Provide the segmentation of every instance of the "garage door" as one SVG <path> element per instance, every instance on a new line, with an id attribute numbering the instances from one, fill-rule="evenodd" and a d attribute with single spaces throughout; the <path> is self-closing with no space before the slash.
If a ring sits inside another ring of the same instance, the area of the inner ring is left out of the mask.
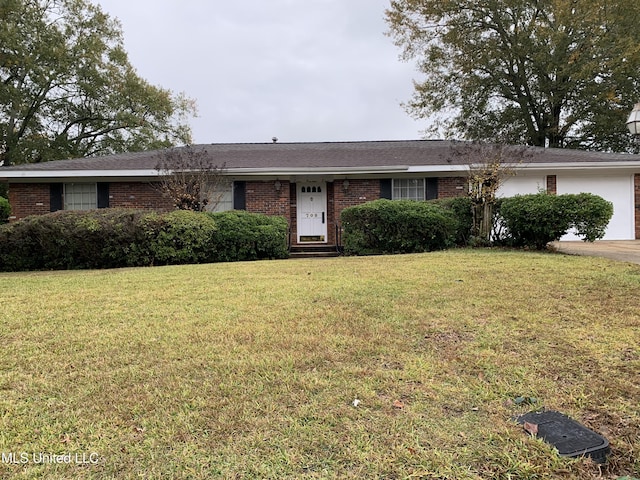
<path id="1" fill-rule="evenodd" d="M 634 225 L 633 175 L 615 176 L 604 176 L 598 177 L 588 176 L 578 177 L 557 175 L 557 194 L 569 194 L 585 192 L 596 194 L 613 203 L 614 210 L 612 219 L 608 225 L 604 240 L 627 240 L 635 238 Z M 580 240 L 580 238 L 571 233 L 564 236 L 561 240 Z"/>

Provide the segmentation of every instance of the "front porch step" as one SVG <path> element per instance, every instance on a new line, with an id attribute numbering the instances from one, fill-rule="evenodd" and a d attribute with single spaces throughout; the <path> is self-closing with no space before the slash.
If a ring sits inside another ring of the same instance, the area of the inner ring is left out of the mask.
<path id="1" fill-rule="evenodd" d="M 322 245 L 292 245 L 290 249 L 290 258 L 311 258 L 334 257 L 341 255 L 335 245 L 320 244 Z"/>

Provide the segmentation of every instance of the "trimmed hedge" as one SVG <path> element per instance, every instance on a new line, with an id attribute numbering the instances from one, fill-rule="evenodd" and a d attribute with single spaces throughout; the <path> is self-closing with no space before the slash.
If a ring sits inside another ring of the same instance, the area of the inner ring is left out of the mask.
<path id="1" fill-rule="evenodd" d="M 347 208 L 342 211 L 341 218 L 343 229 L 343 241 L 345 253 L 358 255 L 379 254 L 412 253 L 444 249 L 455 244 L 458 223 L 452 210 L 448 210 L 437 204 L 405 200 L 397 201 L 382 199 Z"/>
<path id="2" fill-rule="evenodd" d="M 613 205 L 601 197 L 589 193 L 554 195 L 543 193 L 520 195 L 502 199 L 499 215 L 506 230 L 506 243 L 514 246 L 544 249 L 549 242 L 558 240 L 572 229 L 585 241 L 594 241 L 604 236 L 608 224 L 613 214 Z"/>
<path id="3" fill-rule="evenodd" d="M 461 197 L 454 197 L 432 200 L 427 203 L 432 203 L 439 206 L 452 213 L 456 221 L 455 245 L 460 246 L 464 246 L 468 245 L 472 233 L 473 223 L 473 203 L 470 197 L 465 196 Z"/>
<path id="4" fill-rule="evenodd" d="M 143 212 L 112 210 L 97 210 L 89 212 L 62 211 L 40 216 L 31 216 L 17 222 L 0 227 L 0 242 L 3 246 L 0 256 L 0 269 L 7 271 L 54 269 L 89 268 L 104 268 L 130 265 L 128 246 L 142 242 L 141 232 L 134 228 Z"/>
<path id="5" fill-rule="evenodd" d="M 288 257 L 288 248 L 287 241 L 288 223 L 284 217 L 270 216 L 238 210 L 206 214 L 214 219 L 218 227 L 218 232 L 214 239 L 212 255 L 212 261 L 220 262 L 267 259 L 280 259 Z"/>
<path id="6" fill-rule="evenodd" d="M 215 221 L 207 215 L 187 210 L 177 210 L 163 214 L 151 213 L 142 217 L 139 227 L 143 232 L 144 241 L 137 245 L 136 255 L 143 265 L 162 265 L 205 263 L 212 261 L 212 246 L 215 242 L 217 227 Z"/>
<path id="7" fill-rule="evenodd" d="M 287 226 L 285 219 L 241 212 L 240 216 L 244 219 L 244 229 L 236 231 L 232 229 L 239 225 L 221 221 L 222 226 L 217 225 L 216 215 L 189 211 L 175 211 L 163 214 L 127 209 L 102 209 L 87 211 L 61 211 L 50 214 L 30 217 L 0 227 L 0 270 L 5 271 L 107 268 L 211 262 L 216 261 L 249 260 L 264 258 L 284 258 L 288 255 L 286 241 Z M 253 248 L 238 248 L 238 245 L 246 245 L 248 237 L 253 239 Z"/>

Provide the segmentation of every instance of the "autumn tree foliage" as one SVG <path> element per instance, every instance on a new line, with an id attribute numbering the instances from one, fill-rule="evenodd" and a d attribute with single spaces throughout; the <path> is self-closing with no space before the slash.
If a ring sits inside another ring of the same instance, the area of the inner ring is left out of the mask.
<path id="1" fill-rule="evenodd" d="M 8 165 L 168 147 L 189 142 L 192 134 L 186 120 L 195 113 L 195 103 L 187 97 L 150 84 L 137 74 L 125 53 L 121 25 L 88 0 L 0 0 L 0 164 Z"/>
<path id="2" fill-rule="evenodd" d="M 402 59 L 415 62 L 423 76 L 416 81 L 414 96 L 405 106 L 414 117 L 430 119 L 433 123 L 429 131 L 465 139 L 498 140 L 513 144 L 618 151 L 631 150 L 633 141 L 625 129 L 625 119 L 640 95 L 640 30 L 637 26 L 640 19 L 640 3 L 622 0 L 450 0 L 393 0 L 386 14 L 390 35 L 402 51 Z"/>
<path id="3" fill-rule="evenodd" d="M 203 211 L 208 210 L 213 211 L 223 198 L 225 192 L 229 186 L 229 180 L 224 176 L 225 164 L 216 165 L 205 147 L 188 146 L 174 148 L 164 151 L 156 167 L 159 175 L 158 190 L 171 199 L 175 208 L 181 210 Z"/>

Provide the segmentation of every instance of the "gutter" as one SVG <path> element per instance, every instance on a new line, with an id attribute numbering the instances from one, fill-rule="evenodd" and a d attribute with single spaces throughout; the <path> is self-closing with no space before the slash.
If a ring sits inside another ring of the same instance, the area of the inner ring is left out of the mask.
<path id="1" fill-rule="evenodd" d="M 233 176 L 285 176 L 308 175 L 367 175 L 403 173 L 455 173 L 468 172 L 470 165 L 460 165 L 442 164 L 440 165 L 423 165 L 417 166 L 397 165 L 366 167 L 316 167 L 282 168 L 265 167 L 255 168 L 228 168 L 224 170 L 224 175 Z M 6 170 L 0 169 L 0 180 L 6 181 L 10 179 L 42 179 L 77 178 L 154 178 L 159 176 L 158 170 L 152 169 L 84 170 L 65 169 L 61 170 Z M 599 172 L 603 170 L 619 171 L 624 170 L 640 172 L 640 161 L 616 161 L 612 162 L 581 162 L 559 163 L 555 162 L 535 163 L 526 163 L 514 165 L 515 171 L 565 171 L 588 170 Z"/>
<path id="2" fill-rule="evenodd" d="M 277 176 L 311 174 L 332 175 L 402 173 L 409 171 L 409 166 L 381 166 L 377 167 L 316 167 L 294 168 L 225 168 L 222 174 L 230 176 Z M 125 177 L 129 178 L 136 177 L 158 177 L 159 173 L 157 169 L 134 170 L 120 169 L 122 170 L 30 170 L 0 171 L 0 179 L 33 179 L 56 178 L 104 178 Z"/>

